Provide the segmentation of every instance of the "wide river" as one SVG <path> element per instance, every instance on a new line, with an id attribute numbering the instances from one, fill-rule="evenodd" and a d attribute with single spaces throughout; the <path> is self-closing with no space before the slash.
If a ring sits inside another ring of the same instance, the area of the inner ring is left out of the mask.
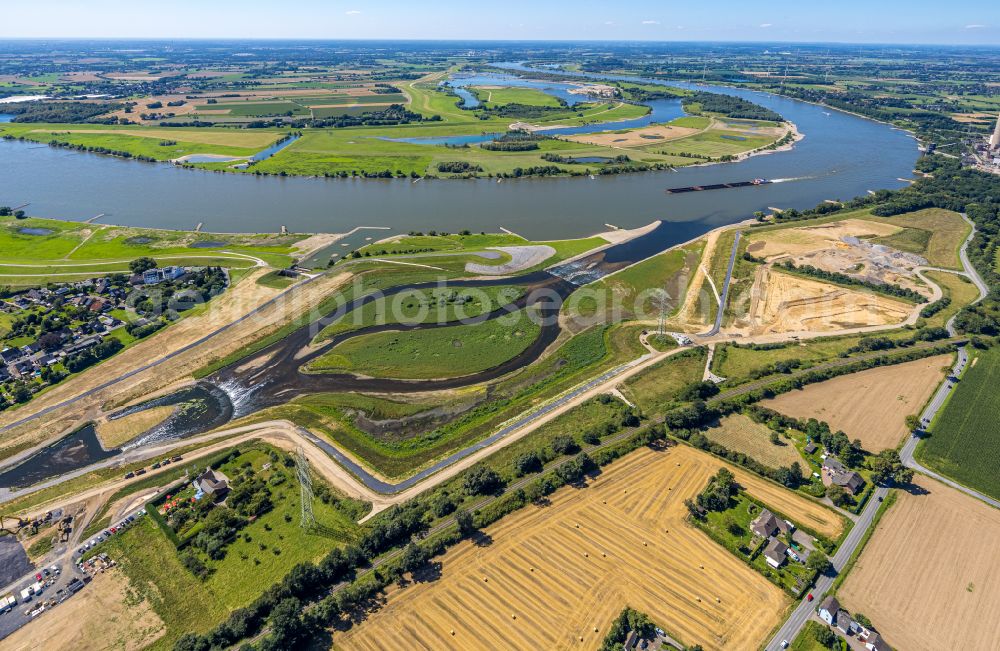
<path id="1" fill-rule="evenodd" d="M 738 89 L 704 86 L 708 90 L 742 96 L 776 111 L 796 124 L 805 137 L 792 150 L 754 157 L 738 163 L 684 168 L 680 170 L 611 176 L 506 180 L 387 180 L 272 177 L 206 172 L 52 148 L 42 144 L 0 140 L 0 205 L 30 204 L 30 215 L 82 221 L 103 212 L 102 222 L 139 226 L 188 229 L 203 221 L 206 232 L 275 232 L 284 224 L 293 232 L 344 232 L 358 226 L 383 226 L 402 233 L 410 230 L 495 231 L 501 226 L 533 239 L 581 237 L 606 229 L 605 223 L 630 228 L 659 219 L 674 225 L 663 245 L 681 242 L 717 226 L 748 218 L 754 211 L 770 207 L 807 209 L 826 199 L 847 199 L 874 189 L 902 187 L 901 177 L 910 177 L 919 150 L 911 135 L 880 123 L 782 97 Z M 759 177 L 781 181 L 763 186 L 675 195 L 664 194 L 667 187 L 750 180 Z"/>

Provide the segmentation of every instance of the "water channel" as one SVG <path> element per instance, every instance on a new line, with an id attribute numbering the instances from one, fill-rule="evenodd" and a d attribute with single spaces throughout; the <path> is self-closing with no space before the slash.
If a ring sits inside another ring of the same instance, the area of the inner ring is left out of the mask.
<path id="1" fill-rule="evenodd" d="M 348 180 L 218 174 L 63 150 L 32 143 L 0 141 L 0 206 L 30 203 L 32 215 L 81 220 L 102 212 L 114 223 L 163 228 L 189 228 L 200 220 L 210 232 L 274 232 L 282 223 L 294 232 L 345 232 L 359 226 L 389 226 L 389 231 L 360 231 L 357 238 L 418 229 L 493 231 L 502 226 L 535 240 L 591 235 L 609 223 L 632 228 L 659 219 L 664 223 L 650 233 L 578 262 L 585 282 L 722 225 L 746 218 L 755 210 L 771 206 L 807 208 L 829 198 L 850 198 L 871 189 L 901 187 L 919 153 L 911 136 L 886 125 L 793 100 L 751 91 L 706 87 L 710 90 L 738 95 L 775 110 L 794 123 L 806 137 L 791 150 L 752 158 L 739 163 L 607 177 L 522 179 L 498 183 L 494 180 Z M 249 370 L 227 367 L 197 386 L 144 405 L 177 404 L 174 416 L 131 445 L 201 433 L 238 417 L 303 394 L 320 391 L 420 391 L 464 386 L 499 377 L 533 361 L 558 334 L 558 325 L 543 326 L 541 335 L 526 351 L 499 366 L 471 376 L 435 381 L 371 380 L 348 375 L 308 375 L 299 367 L 346 338 L 387 328 L 375 326 L 341 336 L 303 357 L 300 353 L 323 322 L 303 328 L 258 354 L 268 361 Z M 41 450 L 0 475 L 0 486 L 23 486 L 85 466 L 118 453 L 101 449 L 92 428 L 85 428 Z M 547 308 L 554 311 L 575 285 L 556 274 L 541 272 L 515 279 L 457 282 L 452 285 L 518 284 L 558 296 Z M 765 186 L 667 196 L 665 187 L 748 180 L 759 176 L 776 181 Z M 658 115 L 680 114 L 678 100 L 665 100 Z M 462 85 L 484 85 L 493 76 L 461 80 Z M 519 305 L 534 303 L 531 292 Z"/>

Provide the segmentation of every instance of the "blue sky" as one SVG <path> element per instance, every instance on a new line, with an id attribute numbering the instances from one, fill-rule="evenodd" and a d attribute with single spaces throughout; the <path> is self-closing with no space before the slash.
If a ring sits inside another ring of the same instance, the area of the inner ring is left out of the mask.
<path id="1" fill-rule="evenodd" d="M 763 2 L 648 0 L 505 0 L 499 3 L 480 0 L 285 0 L 173 0 L 167 3 L 123 2 L 106 0 L 35 0 L 31 2 L 12 2 L 4 9 L 0 37 L 272 38 L 387 39 L 444 39 L 718 41 L 761 41 L 1000 44 L 1000 2 L 989 0 L 770 0 Z"/>

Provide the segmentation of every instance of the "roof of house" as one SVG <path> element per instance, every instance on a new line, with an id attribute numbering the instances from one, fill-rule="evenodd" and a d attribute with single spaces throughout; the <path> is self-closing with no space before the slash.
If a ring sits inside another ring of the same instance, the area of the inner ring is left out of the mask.
<path id="1" fill-rule="evenodd" d="M 788 546 L 776 539 L 772 539 L 768 544 L 763 553 L 768 558 L 779 564 L 783 560 L 788 549 Z"/>
<path id="2" fill-rule="evenodd" d="M 845 632 L 849 630 L 853 620 L 851 617 L 849 612 L 841 608 L 837 611 L 836 624 L 837 628 Z"/>
<path id="3" fill-rule="evenodd" d="M 805 446 L 804 450 L 807 454 L 811 454 L 816 451 L 817 447 L 816 443 L 810 442 Z"/>
<path id="4" fill-rule="evenodd" d="M 853 492 L 855 492 L 863 486 L 864 482 L 863 478 L 858 473 L 851 471 L 845 472 L 836 472 L 831 474 L 831 482 L 849 489 Z"/>
<path id="5" fill-rule="evenodd" d="M 839 602 L 833 595 L 829 595 L 820 602 L 819 609 L 835 614 L 841 609 Z"/>
<path id="6" fill-rule="evenodd" d="M 891 651 L 891 648 L 880 635 L 879 633 L 872 631 L 869 635 L 865 645 L 871 646 L 874 651 Z"/>
<path id="7" fill-rule="evenodd" d="M 778 532 L 786 533 L 792 529 L 785 521 L 777 517 L 766 508 L 750 523 L 750 530 L 757 535 L 766 538 L 776 534 Z"/>
<path id="8" fill-rule="evenodd" d="M 847 470 L 846 466 L 835 457 L 833 456 L 828 456 L 823 463 L 823 468 L 827 469 L 833 472 L 846 472 Z"/>
<path id="9" fill-rule="evenodd" d="M 195 481 L 202 492 L 211 494 L 228 489 L 228 478 L 221 472 L 206 468 L 206 470 L 197 477 Z"/>

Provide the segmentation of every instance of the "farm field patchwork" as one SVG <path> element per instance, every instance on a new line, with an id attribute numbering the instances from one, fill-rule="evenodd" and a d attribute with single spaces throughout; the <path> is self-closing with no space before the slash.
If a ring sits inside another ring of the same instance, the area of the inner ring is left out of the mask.
<path id="1" fill-rule="evenodd" d="M 781 619 L 790 600 L 775 586 L 685 522 L 683 500 L 696 494 L 721 464 L 712 457 L 684 446 L 664 451 L 640 450 L 609 466 L 587 489 L 562 488 L 545 507 L 529 506 L 483 531 L 493 542 L 484 548 L 467 541 L 442 556 L 442 577 L 390 592 L 384 607 L 347 632 L 333 634 L 336 649 L 378 649 L 396 646 L 418 649 L 457 647 L 468 649 L 595 649 L 606 634 L 609 624 L 626 604 L 643 612 L 686 644 L 700 644 L 706 649 L 755 648 Z M 807 500 L 790 494 L 774 507 L 797 516 L 797 507 Z"/>
<path id="2" fill-rule="evenodd" d="M 994 614 L 1000 610 L 1000 581 L 996 569 L 1000 563 L 1000 551 L 995 543 L 1000 534 L 1000 512 L 956 490 L 918 474 L 914 480 L 919 490 L 915 492 L 901 491 L 896 502 L 884 516 L 838 594 L 841 601 L 851 612 L 861 612 L 868 616 L 893 648 L 917 651 L 937 651 L 941 649 L 1000 649 L 1000 622 Z"/>
<path id="3" fill-rule="evenodd" d="M 762 402 L 763 406 L 796 418 L 814 418 L 828 423 L 833 431 L 842 430 L 851 440 L 860 439 L 864 448 L 873 453 L 897 447 L 908 431 L 904 419 L 909 415 L 917 415 L 943 379 L 953 360 L 953 355 L 940 355 L 894 365 L 874 368 L 816 383 Z"/>
<path id="4" fill-rule="evenodd" d="M 930 436 L 918 445 L 917 456 L 926 465 L 966 485 L 996 498 L 1000 498 L 1000 476 L 997 472 L 996 463 L 999 440 L 997 427 L 1000 422 L 1000 401 L 996 400 L 997 388 L 1000 384 L 1000 349 L 994 348 L 986 350 L 971 350 L 971 360 L 955 391 L 930 427 Z"/>

